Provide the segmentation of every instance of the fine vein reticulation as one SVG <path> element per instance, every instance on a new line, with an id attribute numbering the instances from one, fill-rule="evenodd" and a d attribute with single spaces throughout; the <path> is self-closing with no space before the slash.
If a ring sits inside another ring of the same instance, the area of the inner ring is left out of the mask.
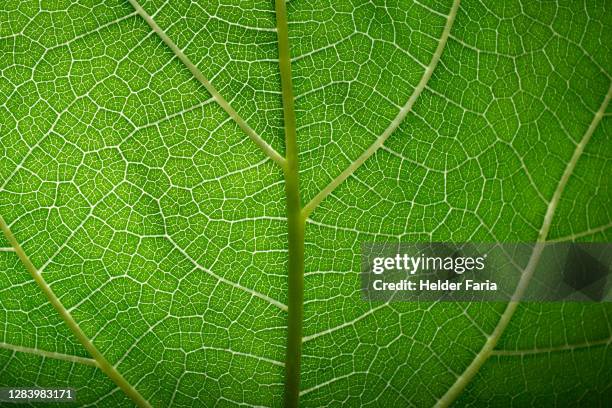
<path id="1" fill-rule="evenodd" d="M 66 309 L 34 265 L 15 238 L 4 219 L 0 214 L 0 228 L 19 258 L 47 299 L 59 314 L 68 327 L 83 346 L 95 360 L 98 367 L 130 398 L 140 407 L 151 407 L 148 401 L 130 384 L 125 379 L 122 375 L 106 358 L 90 340 L 78 324 Z"/>
<path id="2" fill-rule="evenodd" d="M 361 166 L 381 149 L 400 158 L 402 155 L 383 145 L 412 111 L 416 101 L 426 88 L 450 38 L 480 54 L 480 50 L 451 35 L 451 30 L 459 9 L 459 0 L 454 0 L 446 16 L 428 7 L 420 5 L 430 12 L 446 19 L 440 38 L 428 64 L 421 64 L 424 72 L 408 99 L 385 129 L 363 153 L 335 177 L 306 204 L 302 206 L 298 152 L 298 137 L 292 69 L 291 52 L 286 1 L 275 0 L 276 28 L 263 31 L 275 31 L 278 39 L 278 65 L 280 74 L 286 156 L 280 154 L 245 121 L 155 20 L 136 0 L 128 0 L 136 12 L 101 26 L 108 26 L 138 14 L 209 93 L 211 97 L 260 149 L 270 159 L 283 170 L 286 206 L 288 260 L 287 265 L 288 293 L 286 305 L 266 294 L 225 278 L 202 265 L 166 233 L 162 236 L 198 270 L 203 271 L 218 281 L 271 305 L 283 313 L 287 312 L 287 344 L 285 362 L 223 347 L 203 346 L 202 349 L 228 352 L 234 356 L 253 358 L 261 362 L 285 368 L 285 403 L 289 408 L 298 406 L 300 397 L 355 374 L 367 375 L 369 371 L 360 369 L 325 380 L 300 392 L 301 354 L 303 345 L 349 327 L 389 307 L 388 303 L 374 307 L 357 317 L 321 331 L 303 336 L 304 305 L 305 231 L 307 223 L 324 228 L 325 222 L 309 220 L 314 210 L 344 182 L 356 173 Z M 497 350 L 496 346 L 518 307 L 520 299 L 540 258 L 543 243 L 547 241 L 553 219 L 565 188 L 587 144 L 606 113 L 612 93 L 612 84 L 583 136 L 579 140 L 547 205 L 544 219 L 539 229 L 536 245 L 515 292 L 514 300 L 508 304 L 490 335 L 481 330 L 487 341 L 463 373 L 457 373 L 455 382 L 437 402 L 437 406 L 444 407 L 450 405 L 462 392 L 490 356 L 516 356 L 578 350 L 583 348 L 610 345 L 610 338 L 554 347 L 525 350 Z M 65 246 L 61 245 L 50 259 L 37 269 L 14 236 L 8 224 L 0 216 L 0 225 L 11 247 L 0 247 L 0 252 L 15 252 L 38 286 L 92 358 L 87 358 L 4 343 L 0 343 L 0 348 L 99 368 L 140 407 L 151 405 L 136 389 L 138 384 L 129 384 L 117 369 L 123 358 L 113 366 L 85 334 L 68 310 L 63 305 L 40 273 Z M 605 224 L 556 240 L 573 239 L 607 230 L 611 224 Z M 171 115 L 178 116 L 206 105 L 210 99 Z M 304 53 L 299 60 L 307 58 L 313 53 Z M 412 402 L 401 396 L 402 402 L 408 404 Z M 528 173 L 530 184 L 536 185 Z M 537 197 L 545 197 L 538 190 Z"/>
<path id="3" fill-rule="evenodd" d="M 189 70 L 193 75 L 205 88 L 218 103 L 250 138 L 261 148 L 263 152 L 280 165 L 284 167 L 285 163 L 285 159 L 268 144 L 246 123 L 234 109 L 205 77 L 202 73 L 156 23 L 152 17 L 148 14 L 136 0 L 129 0 L 136 11 L 146 22 Z"/>
<path id="4" fill-rule="evenodd" d="M 575 168 L 577 163 L 590 139 L 605 113 L 612 96 L 612 82 L 600 107 L 595 114 L 587 130 L 578 143 L 570 160 L 566 167 L 554 193 L 548 204 L 545 216 L 537 238 L 537 243 L 534 248 L 513 295 L 512 300 L 508 304 L 491 335 L 487 339 L 484 345 L 472 362 L 437 403 L 435 407 L 447 407 L 454 402 L 488 359 L 508 325 L 518 306 L 530 282 L 542 254 L 551 226 L 553 218 L 566 185 Z"/>
<path id="5" fill-rule="evenodd" d="M 453 4 L 448 15 L 445 26 L 436 49 L 429 64 L 425 68 L 423 76 L 405 104 L 382 134 L 377 138 L 373 144 L 369 147 L 353 162 L 312 199 L 309 203 L 304 206 L 303 215 L 306 219 L 318 205 L 344 181 L 349 177 L 369 158 L 376 153 L 379 149 L 404 120 L 410 112 L 416 101 L 425 88 L 433 73 L 441 57 L 447 42 L 459 8 L 460 0 L 454 0 Z"/>

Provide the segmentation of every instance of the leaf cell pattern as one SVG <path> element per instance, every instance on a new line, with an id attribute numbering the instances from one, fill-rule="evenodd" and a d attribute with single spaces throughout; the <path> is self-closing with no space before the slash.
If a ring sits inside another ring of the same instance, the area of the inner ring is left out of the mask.
<path id="1" fill-rule="evenodd" d="M 273 2 L 256 0 L 172 1 L 165 0 L 45 1 L 21 0 L 0 5 L 0 214 L 7 237 L 0 238 L 0 386 L 74 386 L 84 406 L 130 406 L 138 402 L 126 387 L 152 406 L 282 406 L 288 319 L 288 234 L 284 169 L 287 165 L 277 18 L 286 18 L 290 45 L 301 199 L 305 217 L 304 306 L 300 400 L 302 406 L 495 406 L 511 401 L 514 406 L 604 405 L 612 390 L 612 308 L 607 304 L 366 303 L 359 294 L 360 247 L 363 242 L 436 241 L 610 241 L 612 237 L 612 165 L 611 48 L 612 8 L 608 1 L 488 2 L 479 0 L 445 1 L 290 0 L 285 16 L 277 16 Z M 50 292 L 95 349 L 110 363 L 107 368 L 85 348 L 51 302 Z M 25 254 L 35 270 L 29 274 Z"/>

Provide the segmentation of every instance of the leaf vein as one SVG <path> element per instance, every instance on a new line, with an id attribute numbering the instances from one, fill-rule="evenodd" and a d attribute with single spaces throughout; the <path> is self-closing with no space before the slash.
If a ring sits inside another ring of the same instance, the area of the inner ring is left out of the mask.
<path id="1" fill-rule="evenodd" d="M 125 379 L 119 371 L 117 371 L 92 342 L 71 315 L 66 309 L 42 276 L 33 264 L 16 239 L 2 216 L 0 214 L 0 228 L 9 242 L 15 250 L 20 260 L 49 301 L 59 314 L 71 331 L 83 346 L 97 362 L 101 370 L 135 403 L 141 407 L 151 407 L 150 403 Z"/>
<path id="2" fill-rule="evenodd" d="M 488 359 L 512 318 L 529 283 L 542 254 L 547 237 L 552 224 L 552 220 L 565 187 L 575 168 L 577 163 L 590 139 L 601 120 L 612 96 L 612 83 L 610 83 L 607 94 L 582 138 L 576 147 L 572 156 L 565 169 L 549 203 L 538 235 L 537 242 L 534 248 L 513 295 L 491 335 L 487 338 L 486 342 L 466 369 L 456 380 L 442 397 L 436 402 L 436 407 L 448 407 L 461 393 Z"/>
<path id="3" fill-rule="evenodd" d="M 33 348 L 16 345 L 3 342 L 0 342 L 0 348 L 17 352 L 26 353 L 40 356 L 41 357 L 67 361 L 91 366 L 99 368 L 99 364 L 95 359 L 62 353 L 55 352 Z"/>
<path id="4" fill-rule="evenodd" d="M 308 218 L 314 209 L 330 194 L 349 177 L 369 158 L 380 148 L 389 137 L 399 126 L 410 112 L 416 101 L 425 88 L 435 69 L 440 59 L 448 39 L 460 4 L 460 0 L 454 0 L 437 47 L 428 66 L 427 66 L 421 79 L 406 103 L 381 135 L 353 162 L 333 180 L 308 203 L 303 208 L 302 213 L 304 218 Z"/>
<path id="5" fill-rule="evenodd" d="M 128 0 L 137 12 L 166 45 L 189 70 L 197 81 L 201 83 L 215 100 L 259 148 L 268 156 L 282 167 L 285 167 L 285 158 L 283 157 L 246 123 L 246 122 L 235 110 L 229 103 L 205 77 L 203 74 L 178 46 L 172 41 L 161 27 L 159 27 L 155 21 L 142 7 L 136 0 Z"/>
<path id="6" fill-rule="evenodd" d="M 612 337 L 609 338 L 575 344 L 569 344 L 545 348 L 538 348 L 518 350 L 504 350 L 496 349 L 492 351 L 491 355 L 502 356 L 521 356 L 539 354 L 560 352 L 571 351 L 594 347 L 601 346 L 607 346 L 612 344 Z"/>
<path id="7" fill-rule="evenodd" d="M 219 281 L 263 300 L 275 306 L 284 311 L 287 311 L 287 305 L 264 294 L 229 280 L 215 273 L 211 270 L 203 266 L 194 259 L 169 236 L 166 236 L 166 239 L 187 259 L 193 264 L 195 268 L 199 269 L 213 277 Z"/>

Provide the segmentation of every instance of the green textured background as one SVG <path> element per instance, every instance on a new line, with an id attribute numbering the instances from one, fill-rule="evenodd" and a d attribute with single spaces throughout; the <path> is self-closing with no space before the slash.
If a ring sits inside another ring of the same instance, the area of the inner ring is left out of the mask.
<path id="1" fill-rule="evenodd" d="M 48 283 L 94 343 L 136 389 L 156 407 L 282 405 L 287 313 L 253 291 L 287 305 L 285 192 L 282 171 L 253 144 L 126 1 L 17 0 L 0 4 L 0 212 Z M 381 149 L 322 202 L 307 221 L 302 406 L 433 406 L 474 358 L 498 322 L 505 304 L 373 304 L 361 301 L 359 275 L 361 242 L 432 241 L 532 242 L 537 238 L 547 206 L 575 149 L 602 105 L 612 79 L 612 3 L 608 1 L 462 1 L 441 60 L 413 109 Z M 437 47 L 452 3 L 448 1 L 290 0 L 288 10 L 303 204 L 312 198 L 375 141 L 410 97 Z M 521 304 L 494 352 L 456 402 L 461 406 L 600 406 L 612 400 L 612 307 L 608 304 Z M 284 133 L 273 2 L 255 0 L 151 1 L 141 4 L 256 132 L 283 155 Z M 88 357 L 12 252 L 0 252 L 0 386 L 77 387 L 80 406 L 130 406 L 130 400 L 96 367 L 15 350 L 15 346 Z M 612 235 L 612 105 L 597 126 L 560 198 L 548 239 L 610 242 Z"/>

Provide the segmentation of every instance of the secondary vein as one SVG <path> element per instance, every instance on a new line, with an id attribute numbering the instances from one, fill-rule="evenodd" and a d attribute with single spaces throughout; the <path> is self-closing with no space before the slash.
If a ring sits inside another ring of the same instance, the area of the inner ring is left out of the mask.
<path id="1" fill-rule="evenodd" d="M 426 86 L 432 75 L 440 59 L 448 39 L 460 4 L 460 0 L 454 0 L 437 47 L 430 62 L 426 68 L 424 74 L 406 103 L 382 134 L 353 162 L 312 199 L 309 203 L 304 206 L 302 213 L 303 217 L 307 218 L 318 205 L 342 183 L 350 176 L 369 158 L 382 146 L 392 133 L 396 130 L 406 117 L 411 110 L 414 104 Z"/>
<path id="2" fill-rule="evenodd" d="M 53 307 L 54 307 L 68 327 L 83 346 L 89 353 L 97 363 L 100 369 L 139 407 L 152 407 L 149 403 L 119 372 L 104 356 L 90 340 L 58 298 L 29 258 L 15 237 L 2 216 L 0 214 L 0 228 L 22 263 Z"/>
<path id="3" fill-rule="evenodd" d="M 180 246 L 175 242 L 173 238 L 166 234 L 165 237 L 173 246 L 177 250 L 188 260 L 193 264 L 195 268 L 204 272 L 215 278 L 218 281 L 231 286 L 244 292 L 261 299 L 278 308 L 283 311 L 288 311 L 288 306 L 262 293 L 244 286 L 236 282 L 227 279 L 215 273 L 211 270 L 205 267 L 199 263 L 192 257 Z"/>
<path id="4" fill-rule="evenodd" d="M 529 355 L 562 352 L 571 351 L 600 346 L 608 346 L 612 344 L 612 337 L 610 338 L 575 344 L 571 344 L 556 346 L 545 348 L 537 348 L 525 350 L 494 350 L 490 355 L 503 356 L 524 356 Z"/>
<path id="5" fill-rule="evenodd" d="M 492 354 L 497 343 L 507 327 L 519 304 L 528 286 L 540 259 L 552 224 L 552 220 L 566 185 L 576 166 L 578 161 L 595 130 L 603 117 L 612 96 L 612 83 L 610 83 L 607 94 L 582 138 L 576 146 L 573 154 L 564 171 L 552 197 L 548 204 L 544 219 L 538 235 L 537 242 L 535 246 L 511 300 L 502 314 L 497 325 L 481 349 L 466 369 L 436 404 L 436 407 L 448 407 L 461 393 Z"/>
<path id="6" fill-rule="evenodd" d="M 37 355 L 41 357 L 50 358 L 60 360 L 87 365 L 95 367 L 99 367 L 98 362 L 93 359 L 79 356 L 49 351 L 33 348 L 16 345 L 2 342 L 0 342 L 0 349 L 4 349 L 12 351 L 25 353 Z"/>
<path id="7" fill-rule="evenodd" d="M 168 47 L 189 70 L 195 78 L 200 82 L 216 101 L 228 114 L 256 145 L 267 155 L 284 169 L 286 160 L 256 132 L 247 123 L 235 110 L 229 103 L 205 77 L 203 74 L 185 54 L 169 37 L 165 32 L 143 8 L 136 0 L 128 0 L 137 12 Z"/>

